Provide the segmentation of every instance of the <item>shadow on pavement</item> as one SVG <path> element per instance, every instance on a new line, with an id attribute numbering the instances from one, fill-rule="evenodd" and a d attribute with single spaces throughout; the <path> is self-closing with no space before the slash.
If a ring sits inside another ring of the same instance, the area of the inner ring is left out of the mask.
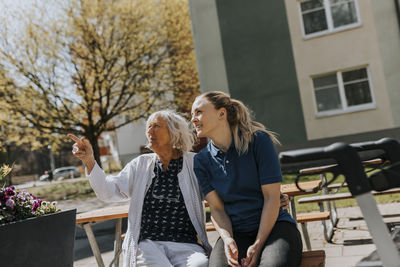
<path id="1" fill-rule="evenodd" d="M 366 244 L 373 244 L 373 240 L 371 239 L 355 239 L 353 240 L 344 240 L 343 245 L 346 246 L 365 245 Z"/>
<path id="2" fill-rule="evenodd" d="M 101 253 L 114 250 L 115 230 L 115 220 L 107 220 L 109 221 L 100 222 L 91 226 Z M 74 261 L 89 257 L 94 257 L 88 240 L 85 231 L 81 228 L 77 226 L 75 235 L 74 256 Z M 127 218 L 124 218 L 122 224 L 122 233 L 125 233 L 127 228 Z"/>

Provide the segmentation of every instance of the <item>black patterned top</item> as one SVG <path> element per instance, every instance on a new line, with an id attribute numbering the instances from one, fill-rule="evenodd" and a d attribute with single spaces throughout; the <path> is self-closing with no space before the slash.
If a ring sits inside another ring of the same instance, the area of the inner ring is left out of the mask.
<path id="1" fill-rule="evenodd" d="M 141 224 L 141 229 L 139 241 L 145 239 L 149 239 L 155 241 L 166 241 L 192 243 L 197 243 L 197 239 L 196 232 L 189 217 L 179 185 L 177 174 L 182 170 L 183 158 L 181 157 L 178 159 L 172 159 L 169 164 L 167 170 L 163 171 L 161 162 L 157 159 L 154 169 L 155 176 L 152 181 L 151 185 L 146 193 L 143 206 Z"/>

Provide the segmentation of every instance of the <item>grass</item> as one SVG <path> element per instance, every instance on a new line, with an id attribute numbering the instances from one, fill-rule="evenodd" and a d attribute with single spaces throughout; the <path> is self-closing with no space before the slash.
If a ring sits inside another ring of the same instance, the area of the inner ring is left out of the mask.
<path id="1" fill-rule="evenodd" d="M 80 181 L 76 182 L 61 183 L 53 184 L 49 184 L 44 186 L 34 187 L 27 190 L 35 196 L 43 200 L 50 201 L 54 201 L 68 199 L 85 198 L 90 197 L 94 197 L 95 195 L 91 187 L 90 186 L 89 181 Z"/>
<path id="2" fill-rule="evenodd" d="M 378 204 L 400 202 L 400 194 L 388 194 L 386 195 L 376 196 L 375 199 Z M 296 206 L 296 212 L 300 213 L 305 212 L 315 211 L 319 211 L 319 207 L 317 203 L 308 203 L 304 204 L 297 204 Z M 348 207 L 357 206 L 356 199 L 345 199 L 343 200 L 334 201 L 337 208 L 343 208 Z M 283 184 L 288 184 L 295 183 L 296 175 L 287 174 L 283 176 Z M 320 179 L 318 175 L 311 175 L 313 176 L 302 177 L 299 182 L 303 182 L 315 180 L 319 180 Z M 344 182 L 344 176 L 341 175 L 334 181 L 331 183 L 340 183 Z M 348 187 L 339 189 L 338 193 L 349 192 Z M 329 181 L 333 178 L 333 174 L 327 173 L 327 180 Z M 315 194 L 306 195 L 307 197 L 320 195 L 323 193 L 319 192 Z M 296 203 L 298 199 L 305 196 L 296 196 L 295 199 Z"/>

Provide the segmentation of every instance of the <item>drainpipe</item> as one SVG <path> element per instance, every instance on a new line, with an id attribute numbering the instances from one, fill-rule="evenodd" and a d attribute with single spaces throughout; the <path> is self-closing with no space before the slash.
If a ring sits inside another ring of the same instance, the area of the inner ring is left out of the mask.
<path id="1" fill-rule="evenodd" d="M 400 29 L 400 13 L 399 0 L 394 0 L 394 1 L 396 12 L 397 17 L 399 26 L 399 31 Z"/>

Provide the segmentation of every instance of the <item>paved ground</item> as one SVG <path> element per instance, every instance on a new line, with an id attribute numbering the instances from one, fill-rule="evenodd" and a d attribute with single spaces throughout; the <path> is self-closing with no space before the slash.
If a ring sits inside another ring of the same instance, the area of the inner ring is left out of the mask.
<path id="1" fill-rule="evenodd" d="M 340 219 L 331 244 L 324 241 L 322 230 L 320 222 L 308 223 L 308 229 L 311 240 L 312 249 L 324 249 L 327 255 L 326 264 L 327 267 L 342 267 L 353 266 L 361 259 L 371 253 L 375 249 L 375 245 L 373 244 L 365 222 L 362 218 L 359 208 L 355 207 L 351 208 L 338 209 Z M 104 203 L 94 198 L 82 200 L 68 200 L 59 202 L 59 208 L 64 209 L 77 208 L 78 212 L 90 210 L 110 205 L 109 203 Z M 382 215 L 397 215 L 385 217 L 385 222 L 394 222 L 400 224 L 400 203 L 392 203 L 378 206 Z M 74 267 L 82 267 L 97 266 L 94 257 L 90 255 L 90 249 L 86 257 L 80 256 L 74 262 Z M 104 261 L 107 267 L 113 256 L 111 249 L 112 245 L 108 243 L 108 248 L 102 253 Z M 209 233 L 210 242 L 214 244 L 218 236 L 215 232 Z M 110 243 L 110 240 L 103 239 L 105 242 Z M 119 205 L 117 202 L 111 205 Z"/>

